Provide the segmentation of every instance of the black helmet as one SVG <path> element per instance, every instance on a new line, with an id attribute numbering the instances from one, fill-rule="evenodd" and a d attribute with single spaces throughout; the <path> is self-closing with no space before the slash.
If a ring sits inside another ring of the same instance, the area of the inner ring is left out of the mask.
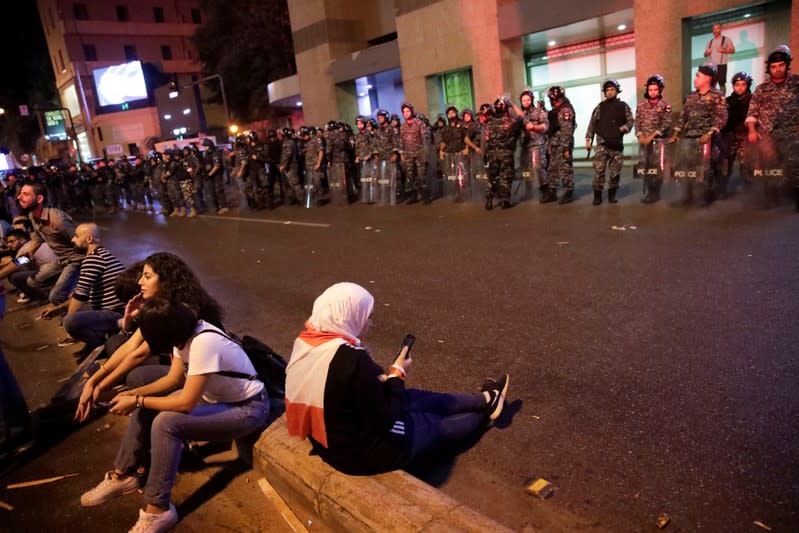
<path id="1" fill-rule="evenodd" d="M 745 81 L 747 84 L 747 90 L 751 90 L 751 86 L 753 82 L 753 78 L 745 71 L 742 71 L 737 73 L 732 76 L 731 83 L 733 86 L 738 81 Z"/>
<path id="2" fill-rule="evenodd" d="M 500 97 L 494 100 L 493 108 L 495 116 L 500 116 L 504 115 L 507 111 L 507 104 L 504 98 Z"/>
<path id="3" fill-rule="evenodd" d="M 415 116 L 415 112 L 414 108 L 412 104 L 407 102 L 403 102 L 401 106 L 401 112 L 405 113 L 404 112 L 404 111 L 407 107 L 410 111 L 412 117 Z"/>
<path id="4" fill-rule="evenodd" d="M 565 90 L 560 86 L 551 86 L 548 91 L 548 97 L 551 101 L 555 101 L 565 97 Z"/>
<path id="5" fill-rule="evenodd" d="M 445 109 L 445 115 L 448 115 L 451 110 L 455 112 L 455 113 L 457 117 L 458 111 L 458 110 L 456 106 L 451 104 Z"/>
<path id="6" fill-rule="evenodd" d="M 358 121 L 359 122 L 360 122 L 364 124 L 364 126 L 366 122 L 366 118 L 362 115 L 358 115 L 356 118 L 356 126 Z"/>
<path id="7" fill-rule="evenodd" d="M 780 45 L 770 52 L 767 58 L 766 64 L 769 65 L 773 63 L 785 62 L 787 66 L 790 66 L 792 59 L 791 51 L 787 45 Z"/>
<path id="8" fill-rule="evenodd" d="M 236 136 L 235 141 L 238 144 L 246 144 L 248 139 L 247 135 L 243 134 L 245 133 L 240 133 L 240 134 Z"/>
<path id="9" fill-rule="evenodd" d="M 493 109 L 492 105 L 488 103 L 485 103 L 480 106 L 479 110 L 479 114 L 482 115 L 486 116 L 493 111 Z"/>
<path id="10" fill-rule="evenodd" d="M 382 116 L 387 119 L 388 119 L 389 115 L 389 113 L 386 109 L 382 109 L 382 108 L 377 110 L 376 115 L 378 117 Z"/>
<path id="11" fill-rule="evenodd" d="M 698 67 L 698 72 L 710 77 L 715 81 L 717 79 L 718 71 L 717 67 L 713 62 L 709 62 L 702 65 Z"/>
<path id="12" fill-rule="evenodd" d="M 460 116 L 461 120 L 465 119 L 464 118 L 467 114 L 470 115 L 474 120 L 474 114 L 472 110 L 468 108 L 466 108 L 462 110 Z"/>
<path id="13" fill-rule="evenodd" d="M 285 138 L 290 138 L 293 136 L 293 132 L 291 128 L 287 127 L 285 127 L 277 131 Z"/>
<path id="14" fill-rule="evenodd" d="M 248 135 L 249 141 L 251 141 L 258 142 L 259 138 L 258 133 L 255 131 L 251 131 L 246 135 Z"/>
<path id="15" fill-rule="evenodd" d="M 337 123 L 335 120 L 330 120 L 327 124 L 325 129 L 329 131 L 337 128 Z"/>
<path id="16" fill-rule="evenodd" d="M 378 128 L 378 124 L 376 120 L 372 118 L 370 118 L 366 121 L 366 125 L 368 126 L 370 126 L 374 129 L 376 129 Z"/>
<path id="17" fill-rule="evenodd" d="M 211 138 L 207 137 L 202 140 L 202 145 L 206 147 L 211 149 L 215 148 L 215 144 L 213 140 Z"/>
<path id="18" fill-rule="evenodd" d="M 298 131 L 299 137 L 301 137 L 310 136 L 311 132 L 309 127 L 305 126 L 301 126 Z"/>
<path id="19" fill-rule="evenodd" d="M 392 114 L 389 119 L 389 122 L 400 121 L 400 117 L 396 114 Z"/>
<path id="20" fill-rule="evenodd" d="M 620 85 L 618 81 L 614 79 L 609 79 L 604 82 L 602 87 L 603 93 L 607 91 L 608 88 L 613 87 L 616 89 L 617 94 L 621 92 L 621 90 Z"/>
<path id="21" fill-rule="evenodd" d="M 657 85 L 659 90 L 658 93 L 658 98 L 662 98 L 662 95 L 665 85 L 663 77 L 659 74 L 653 74 L 648 77 L 646 81 L 643 95 L 644 99 L 648 99 L 648 88 L 652 85 Z"/>

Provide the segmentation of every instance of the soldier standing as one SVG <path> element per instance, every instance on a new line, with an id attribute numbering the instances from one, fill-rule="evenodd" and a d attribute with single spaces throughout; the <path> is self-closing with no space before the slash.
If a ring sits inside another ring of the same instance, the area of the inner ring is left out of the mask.
<path id="1" fill-rule="evenodd" d="M 417 119 L 413 106 L 409 103 L 403 103 L 401 109 L 405 122 L 400 126 L 399 143 L 400 156 L 403 165 L 406 182 L 405 195 L 409 204 L 417 202 L 421 197 L 426 203 L 430 203 L 429 192 L 429 185 L 427 181 L 426 156 L 429 150 L 428 143 L 428 135 L 424 123 Z"/>
<path id="2" fill-rule="evenodd" d="M 663 97 L 664 81 L 661 75 L 655 74 L 647 79 L 644 92 L 643 99 L 637 106 L 635 120 L 636 135 L 639 142 L 639 167 L 648 169 L 660 164 L 655 159 L 654 140 L 665 138 L 670 132 L 672 121 L 672 107 Z M 660 198 L 660 191 L 662 184 L 662 174 L 652 175 L 644 174 L 644 195 L 641 201 L 647 204 L 657 202 Z"/>
<path id="3" fill-rule="evenodd" d="M 161 206 L 160 213 L 167 216 L 173 211 L 173 206 L 168 193 L 167 186 L 167 178 L 165 174 L 166 163 L 165 165 L 163 157 L 159 152 L 153 150 L 149 152 L 147 162 L 152 183 L 157 197 Z"/>
<path id="4" fill-rule="evenodd" d="M 752 96 L 747 117 L 745 122 L 748 128 L 748 141 L 758 146 L 761 156 L 766 159 L 780 159 L 785 168 L 785 175 L 790 179 L 795 190 L 796 208 L 799 212 L 799 167 L 797 142 L 799 138 L 799 75 L 789 73 L 792 59 L 790 49 L 782 44 L 770 53 L 766 61 L 769 76 L 769 80 L 759 85 Z M 772 187 L 776 199 L 777 187 Z"/>
<path id="5" fill-rule="evenodd" d="M 753 79 L 747 72 L 743 71 L 734 74 L 731 81 L 733 90 L 732 94 L 726 98 L 726 102 L 728 113 L 728 120 L 721 132 L 722 137 L 721 142 L 722 152 L 721 157 L 722 165 L 721 180 L 722 184 L 721 191 L 723 197 L 728 194 L 727 183 L 736 160 L 739 162 L 740 174 L 746 188 L 750 183 L 749 170 L 744 159 L 744 147 L 746 146 L 747 128 L 745 123 L 752 94 L 751 89 Z"/>
<path id="6" fill-rule="evenodd" d="M 317 197 L 317 205 L 322 206 L 328 203 L 328 198 L 323 193 L 321 186 L 322 167 L 325 155 L 325 149 L 323 144 L 323 140 L 314 129 L 304 126 L 299 129 L 299 137 L 304 146 L 303 154 L 306 177 L 306 184 L 311 186 L 313 191 L 316 191 Z"/>
<path id="7" fill-rule="evenodd" d="M 723 95 L 717 90 L 712 88 L 716 74 L 716 67 L 712 64 L 706 64 L 699 67 L 694 79 L 695 90 L 686 96 L 673 134 L 669 141 L 671 143 L 676 142 L 678 138 L 697 139 L 699 146 L 690 156 L 698 163 L 710 159 L 710 165 L 705 167 L 703 205 L 708 206 L 715 198 L 714 187 L 718 186 L 719 163 L 719 133 L 727 120 L 726 102 Z M 689 205 L 693 200 L 693 181 L 688 181 L 685 186 L 685 193 L 682 201 L 682 205 Z"/>
<path id="8" fill-rule="evenodd" d="M 283 128 L 277 131 L 277 137 L 281 142 L 281 152 L 278 170 L 285 175 L 289 187 L 287 192 L 289 200 L 289 204 L 299 206 L 303 204 L 304 195 L 304 188 L 300 181 L 299 172 L 299 154 L 296 142 L 293 137 L 291 128 Z"/>
<path id="9" fill-rule="evenodd" d="M 398 141 L 395 130 L 389 122 L 389 111 L 381 109 L 377 111 L 377 120 L 378 126 L 375 131 L 374 142 L 378 160 L 375 162 L 379 173 L 378 181 L 380 202 L 384 204 L 395 204 L 397 196 L 397 163 Z"/>
<path id="10" fill-rule="evenodd" d="M 533 93 L 529 90 L 524 90 L 520 95 L 521 108 L 515 111 L 523 117 L 523 130 L 521 140 L 521 148 L 520 163 L 522 178 L 526 186 L 525 199 L 532 199 L 532 193 L 534 174 L 538 177 L 540 194 L 539 203 L 547 203 L 557 198 L 549 192 L 549 185 L 546 172 L 546 154 L 547 132 L 549 128 L 547 113 L 543 108 L 536 106 Z"/>
<path id="11" fill-rule="evenodd" d="M 464 201 L 464 195 L 468 186 L 469 178 L 464 161 L 468 154 L 466 129 L 458 118 L 458 109 L 451 104 L 446 110 L 447 123 L 440 131 L 441 142 L 438 146 L 438 152 L 439 160 L 443 162 L 443 174 L 446 181 L 448 192 L 453 193 L 454 201 L 459 203 Z"/>
<path id="12" fill-rule="evenodd" d="M 223 164 L 222 155 L 211 138 L 205 137 L 202 142 L 205 149 L 202 155 L 202 174 L 203 188 L 206 192 L 219 215 L 229 212 L 224 189 L 223 176 Z"/>
<path id="13" fill-rule="evenodd" d="M 522 117 L 508 114 L 508 104 L 503 97 L 498 97 L 493 104 L 493 116 L 489 118 L 485 126 L 485 153 L 488 165 L 487 172 L 489 182 L 485 200 L 485 209 L 489 210 L 493 208 L 493 197 L 497 195 L 502 209 L 514 208 L 511 198 L 511 186 L 515 173 L 514 154 L 516 145 L 520 137 L 522 126 Z"/>
<path id="14" fill-rule="evenodd" d="M 564 195 L 560 198 L 559 204 L 566 204 L 573 201 L 574 188 L 573 155 L 574 141 L 573 137 L 576 126 L 575 112 L 562 87 L 553 85 L 548 91 L 548 95 L 552 108 L 548 113 L 549 127 L 549 143 L 548 147 L 549 159 L 549 169 L 550 176 L 549 183 L 550 193 L 553 197 L 550 201 L 557 198 L 557 189 L 559 182 L 563 184 L 565 191 Z"/>
<path id="15" fill-rule="evenodd" d="M 360 173 L 361 195 L 361 201 L 364 203 L 373 203 L 375 198 L 375 186 L 376 176 L 374 176 L 374 165 L 373 152 L 375 152 L 373 145 L 373 130 L 367 129 L 367 119 L 363 116 L 359 115 L 356 119 L 356 127 L 358 131 L 354 139 L 355 163 Z"/>
<path id="16" fill-rule="evenodd" d="M 593 162 L 593 166 L 595 174 L 593 182 L 594 197 L 593 206 L 601 205 L 607 170 L 611 173 L 608 184 L 608 203 L 617 203 L 616 194 L 619 186 L 623 161 L 623 136 L 632 129 L 634 122 L 634 117 L 628 104 L 618 99 L 618 94 L 622 91 L 617 80 L 606 80 L 603 86 L 604 100 L 594 108 L 586 134 L 586 149 L 589 154 L 592 148 L 594 134 L 597 136 L 597 145 Z"/>
<path id="17" fill-rule="evenodd" d="M 193 145 L 188 145 L 182 149 L 183 158 L 181 166 L 177 169 L 178 173 L 178 179 L 180 187 L 186 207 L 186 217 L 193 218 L 197 216 L 197 210 L 195 202 L 195 196 L 194 181 L 200 169 L 200 163 L 195 153 L 196 149 Z"/>

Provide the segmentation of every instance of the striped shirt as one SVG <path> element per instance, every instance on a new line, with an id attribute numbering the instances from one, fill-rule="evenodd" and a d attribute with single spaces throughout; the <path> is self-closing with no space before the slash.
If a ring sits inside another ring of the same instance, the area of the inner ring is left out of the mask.
<path id="1" fill-rule="evenodd" d="M 90 255 L 86 255 L 81 264 L 79 278 L 72 297 L 79 301 L 88 302 L 92 310 L 121 310 L 124 305 L 116 296 L 114 287 L 117 276 L 126 269 L 119 260 L 103 247 L 99 247 Z"/>

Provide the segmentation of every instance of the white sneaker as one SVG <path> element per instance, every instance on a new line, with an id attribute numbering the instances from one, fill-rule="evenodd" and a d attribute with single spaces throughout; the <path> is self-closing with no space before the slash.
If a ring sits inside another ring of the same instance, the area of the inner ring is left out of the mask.
<path id="1" fill-rule="evenodd" d="M 17 299 L 17 303 L 23 304 L 31 301 L 29 297 L 23 293 L 21 293 L 19 297 Z"/>
<path id="2" fill-rule="evenodd" d="M 105 474 L 104 479 L 94 488 L 84 493 L 81 497 L 80 502 L 82 506 L 95 506 L 121 495 L 134 492 L 142 486 L 141 479 L 137 476 L 132 475 L 121 479 L 115 479 L 110 471 Z"/>
<path id="3" fill-rule="evenodd" d="M 129 531 L 129 533 L 160 533 L 165 532 L 173 528 L 178 523 L 178 516 L 175 507 L 170 503 L 168 510 L 159 514 L 148 513 L 143 510 L 139 509 L 139 518 L 135 525 Z"/>

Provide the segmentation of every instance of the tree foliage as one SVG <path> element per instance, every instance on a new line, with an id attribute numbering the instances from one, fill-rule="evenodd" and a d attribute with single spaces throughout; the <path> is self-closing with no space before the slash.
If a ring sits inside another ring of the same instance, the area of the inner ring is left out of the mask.
<path id="1" fill-rule="evenodd" d="M 195 31 L 193 41 L 198 51 L 205 75 L 220 74 L 224 80 L 229 109 L 238 120 L 245 121 L 263 117 L 269 114 L 266 108 L 268 104 L 267 83 L 296 73 L 287 0 L 202 0 L 200 4 L 206 16 L 206 23 Z"/>

